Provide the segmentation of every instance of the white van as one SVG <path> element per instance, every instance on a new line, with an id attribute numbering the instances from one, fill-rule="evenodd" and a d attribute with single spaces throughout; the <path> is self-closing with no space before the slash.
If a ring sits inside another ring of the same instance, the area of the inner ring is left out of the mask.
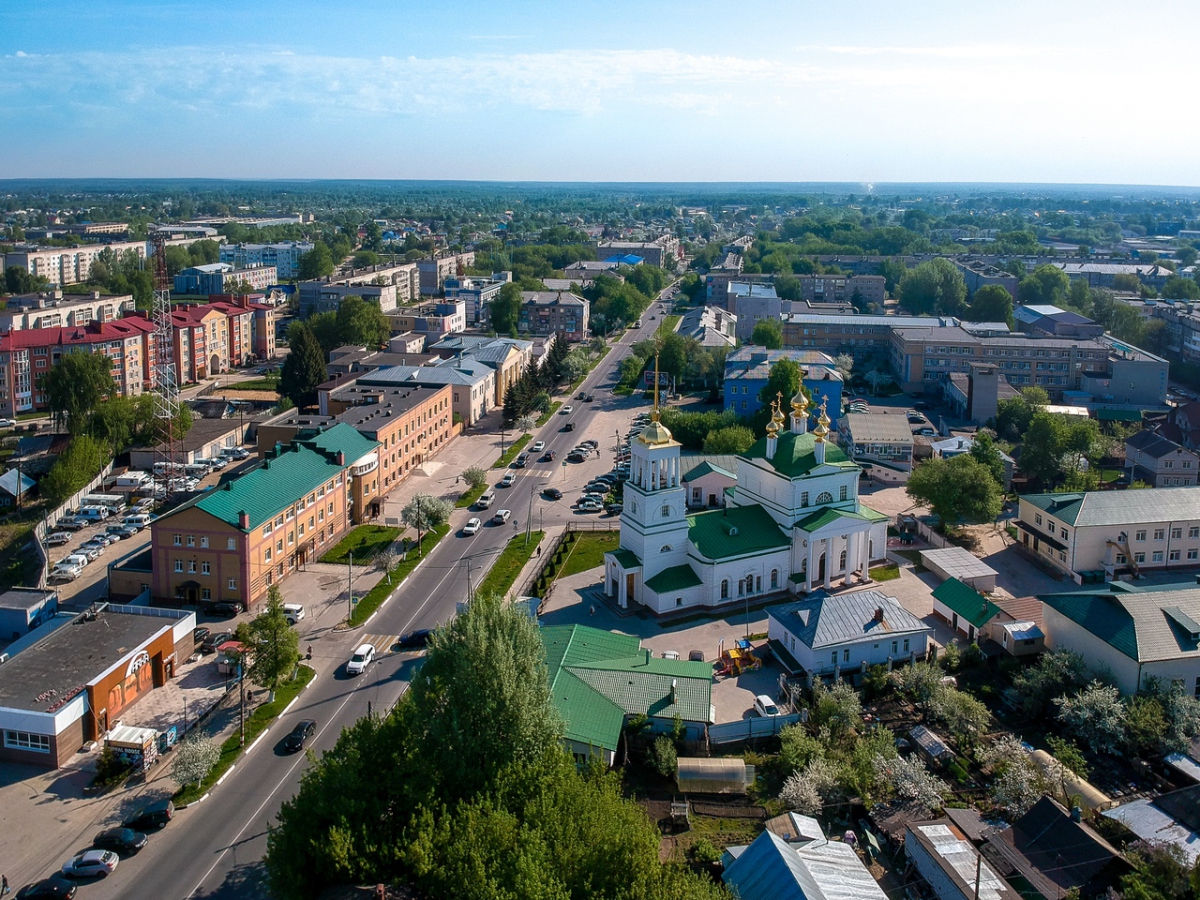
<path id="1" fill-rule="evenodd" d="M 128 525 L 132 525 L 140 528 L 144 528 L 149 526 L 151 522 L 151 516 L 146 513 L 133 513 L 124 517 L 123 522 Z"/>
<path id="2" fill-rule="evenodd" d="M 61 566 L 76 567 L 81 570 L 88 565 L 90 561 L 86 555 L 82 554 L 71 554 L 64 558 L 58 565 Z"/>
<path id="3" fill-rule="evenodd" d="M 99 506 L 85 506 L 80 508 L 77 514 L 77 518 L 90 522 L 97 522 L 106 520 L 110 514 L 109 508 Z"/>
<path id="4" fill-rule="evenodd" d="M 496 498 L 496 492 L 494 488 L 488 488 L 480 497 L 476 503 L 477 508 L 481 509 L 485 509 L 489 508 Z"/>

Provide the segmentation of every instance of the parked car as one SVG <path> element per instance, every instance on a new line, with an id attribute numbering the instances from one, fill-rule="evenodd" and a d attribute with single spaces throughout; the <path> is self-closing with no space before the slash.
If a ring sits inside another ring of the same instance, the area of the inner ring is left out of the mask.
<path id="1" fill-rule="evenodd" d="M 94 561 L 102 554 L 104 547 L 102 544 L 98 546 L 94 544 L 88 543 L 79 548 L 78 553 L 86 556 L 89 561 Z"/>
<path id="2" fill-rule="evenodd" d="M 193 629 L 193 640 L 194 644 L 197 648 L 208 638 L 211 633 L 209 628 L 202 626 L 198 626 Z"/>
<path id="3" fill-rule="evenodd" d="M 12 428 L 16 427 L 17 423 L 15 420 L 8 418 L 0 418 L 0 428 Z"/>
<path id="4" fill-rule="evenodd" d="M 693 650 L 689 652 L 688 661 L 705 662 L 705 656 L 703 651 L 697 650 Z"/>
<path id="5" fill-rule="evenodd" d="M 15 895 L 16 900 L 43 900 L 43 898 L 55 898 L 55 900 L 69 900 L 75 896 L 78 886 L 63 879 L 59 874 L 27 885 L 21 888 Z"/>
<path id="6" fill-rule="evenodd" d="M 516 474 L 509 471 L 501 480 L 498 486 L 505 488 L 511 487 L 515 482 Z"/>
<path id="7" fill-rule="evenodd" d="M 93 847 L 115 852 L 119 855 L 125 856 L 134 855 L 144 847 L 149 840 L 144 833 L 127 828 L 112 828 L 101 832 L 94 837 L 92 843 Z"/>
<path id="8" fill-rule="evenodd" d="M 366 671 L 375 656 L 375 647 L 369 643 L 363 643 L 354 652 L 346 665 L 346 673 L 352 676 L 356 676 Z"/>
<path id="9" fill-rule="evenodd" d="M 559 489 L 551 487 L 543 490 L 543 495 L 549 499 L 554 500 L 558 500 L 562 498 L 563 494 Z"/>
<path id="10" fill-rule="evenodd" d="M 175 807 L 171 800 L 161 800 L 139 808 L 123 821 L 123 826 L 137 831 L 147 831 L 151 828 L 159 829 L 163 827 L 172 819 Z"/>
<path id="11" fill-rule="evenodd" d="M 88 524 L 74 517 L 66 517 L 59 520 L 56 527 L 70 531 L 78 531 L 82 529 Z"/>
<path id="12" fill-rule="evenodd" d="M 60 583 L 74 581 L 82 572 L 82 567 L 77 566 L 67 565 L 61 563 L 52 568 L 47 576 L 48 580 Z"/>
<path id="13" fill-rule="evenodd" d="M 507 509 L 500 509 L 495 514 L 492 521 L 496 524 L 505 524 L 511 516 L 511 511 Z"/>
<path id="14" fill-rule="evenodd" d="M 134 537 L 139 533 L 140 529 L 135 525 L 124 525 L 117 534 L 117 536 L 123 539 Z"/>
<path id="15" fill-rule="evenodd" d="M 428 644 L 429 640 L 433 633 L 433 629 L 418 629 L 409 632 L 398 639 L 398 646 L 405 648 L 423 648 Z"/>
<path id="16" fill-rule="evenodd" d="M 66 862 L 61 869 L 62 875 L 69 878 L 77 878 L 104 877 L 114 871 L 120 860 L 114 852 L 101 849 L 91 849 L 78 853 Z"/>
<path id="17" fill-rule="evenodd" d="M 545 448 L 545 442 L 541 440 L 534 442 L 531 448 L 533 452 L 542 452 Z"/>
<path id="18" fill-rule="evenodd" d="M 306 741 L 316 732 L 316 722 L 310 719 L 306 719 L 299 722 L 295 727 L 285 738 L 283 742 L 284 749 L 289 752 L 297 752 L 303 749 Z"/>
<path id="19" fill-rule="evenodd" d="M 580 446 L 585 447 L 592 449 L 597 449 L 599 445 L 596 440 L 589 439 L 584 441 L 580 443 Z"/>
<path id="20" fill-rule="evenodd" d="M 202 654 L 211 654 L 216 652 L 216 648 L 233 638 L 232 633 L 226 632 L 215 632 L 207 635 L 201 642 L 198 651 Z"/>
<path id="21" fill-rule="evenodd" d="M 913 431 L 913 433 L 917 435 L 931 437 L 936 435 L 936 431 L 931 427 L 923 427 Z"/>
<path id="22" fill-rule="evenodd" d="M 205 613 L 210 616 L 224 618 L 231 618 L 240 614 L 242 610 L 240 602 L 224 601 L 219 601 L 208 604 L 205 608 Z"/>
<path id="23" fill-rule="evenodd" d="M 294 626 L 305 617 L 305 612 L 304 608 L 301 604 L 291 603 L 283 603 L 282 610 L 289 625 Z"/>
<path id="24" fill-rule="evenodd" d="M 621 515 L 623 511 L 623 503 L 617 502 L 606 503 L 604 509 L 610 515 Z"/>
<path id="25" fill-rule="evenodd" d="M 586 461 L 586 457 L 584 454 L 577 451 L 572 451 L 567 457 L 567 461 L 579 463 Z"/>
<path id="26" fill-rule="evenodd" d="M 478 533 L 481 527 L 481 520 L 477 517 L 471 517 L 463 527 L 463 533 L 466 535 L 474 535 Z"/>
<path id="27" fill-rule="evenodd" d="M 771 698 L 767 695 L 761 694 L 754 697 L 753 707 L 754 711 L 760 716 L 765 717 L 776 717 L 782 715 L 781 711 Z"/>
<path id="28" fill-rule="evenodd" d="M 55 546 L 67 543 L 72 539 L 72 535 L 64 531 L 58 531 L 52 533 L 47 536 L 45 543 L 50 546 Z"/>

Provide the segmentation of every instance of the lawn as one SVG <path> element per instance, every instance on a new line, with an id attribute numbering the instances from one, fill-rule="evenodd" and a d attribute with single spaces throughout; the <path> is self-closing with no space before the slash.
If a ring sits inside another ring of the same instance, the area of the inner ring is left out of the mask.
<path id="1" fill-rule="evenodd" d="M 275 392 L 278 384 L 278 378 L 265 377 L 263 378 L 237 382 L 231 382 L 223 385 L 223 389 L 236 390 L 261 391 L 266 391 Z"/>
<path id="2" fill-rule="evenodd" d="M 455 504 L 456 508 L 467 508 L 474 504 L 478 499 L 488 488 L 488 484 L 486 481 L 475 488 L 470 488 L 459 497 Z"/>
<path id="3" fill-rule="evenodd" d="M 366 524 L 355 528 L 320 558 L 319 562 L 333 564 L 344 564 L 348 562 L 348 554 L 353 553 L 353 557 L 356 562 L 365 562 L 395 541 L 401 532 L 397 527 Z"/>
<path id="4" fill-rule="evenodd" d="M 535 551 L 544 536 L 543 531 L 534 531 L 526 538 L 525 534 L 520 534 L 510 540 L 476 590 L 476 594 L 481 595 L 495 594 L 502 597 L 507 595 L 523 568 Z"/>
<path id="5" fill-rule="evenodd" d="M 880 582 L 893 580 L 900 578 L 900 571 L 898 566 L 894 564 L 887 564 L 870 569 L 869 574 L 872 579 Z"/>
<path id="6" fill-rule="evenodd" d="M 531 439 L 531 434 L 524 434 L 523 436 L 515 440 L 506 450 L 493 466 L 493 468 L 503 469 L 507 467 L 516 457 L 523 448 L 528 444 Z"/>
<path id="7" fill-rule="evenodd" d="M 539 427 L 544 426 L 559 409 L 562 405 L 562 401 L 553 401 L 548 410 L 540 415 L 537 420 L 536 425 Z"/>
<path id="8" fill-rule="evenodd" d="M 259 706 L 247 717 L 245 727 L 245 748 L 249 746 L 281 713 L 286 706 L 299 694 L 315 675 L 315 670 L 302 664 L 298 669 L 296 677 L 279 688 L 273 701 Z M 209 791 L 212 787 L 234 764 L 243 751 L 239 732 L 235 731 L 222 745 L 219 759 L 208 775 L 199 785 L 191 784 L 178 790 L 173 798 L 175 803 L 182 806 L 195 801 Z"/>
<path id="9" fill-rule="evenodd" d="M 444 524 L 435 530 L 423 533 L 419 555 L 415 546 L 410 546 L 405 559 L 399 563 L 390 573 L 390 578 L 386 576 L 355 604 L 349 619 L 349 626 L 357 627 L 366 621 L 379 607 L 400 582 L 407 576 L 450 530 L 450 524 Z"/>
<path id="10" fill-rule="evenodd" d="M 683 316 L 669 315 L 664 317 L 656 331 L 656 335 L 664 337 L 669 334 L 674 333 Z"/>
<path id="11" fill-rule="evenodd" d="M 37 555 L 29 547 L 33 537 L 33 525 L 26 523 L 15 523 L 0 526 L 0 588 L 19 586 L 37 585 L 40 574 Z"/>
<path id="12" fill-rule="evenodd" d="M 603 564 L 604 553 L 617 550 L 619 546 L 619 532 L 580 532 L 555 578 L 562 578 L 583 572 Z"/>

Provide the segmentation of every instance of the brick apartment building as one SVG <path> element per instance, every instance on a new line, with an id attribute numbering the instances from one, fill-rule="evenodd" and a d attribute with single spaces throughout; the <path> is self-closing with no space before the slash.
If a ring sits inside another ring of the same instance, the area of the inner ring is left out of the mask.
<path id="1" fill-rule="evenodd" d="M 863 302 L 874 304 L 878 308 L 883 308 L 885 297 L 885 277 L 876 275 L 798 275 L 801 300 L 811 303 L 846 303 L 851 302 L 856 292 Z"/>
<path id="2" fill-rule="evenodd" d="M 521 291 L 522 301 L 519 314 L 518 330 L 523 333 L 539 335 L 564 334 L 568 342 L 580 342 L 586 340 L 588 335 L 590 305 L 588 301 L 569 292 Z"/>

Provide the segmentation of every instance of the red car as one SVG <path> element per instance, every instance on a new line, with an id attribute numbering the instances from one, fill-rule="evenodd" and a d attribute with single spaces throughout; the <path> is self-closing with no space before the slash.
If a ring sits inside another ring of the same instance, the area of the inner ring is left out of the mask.
<path id="1" fill-rule="evenodd" d="M 549 462 L 553 461 L 556 457 L 556 452 L 552 450 L 547 450 L 540 458 L 539 462 Z"/>

